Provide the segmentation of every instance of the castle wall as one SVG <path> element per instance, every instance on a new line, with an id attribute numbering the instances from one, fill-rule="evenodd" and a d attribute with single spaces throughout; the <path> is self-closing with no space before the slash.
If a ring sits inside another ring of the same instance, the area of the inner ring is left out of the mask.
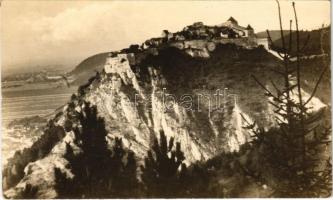
<path id="1" fill-rule="evenodd" d="M 209 52 L 211 52 L 215 50 L 217 44 L 234 44 L 238 46 L 241 46 L 245 48 L 253 48 L 258 46 L 257 41 L 255 37 L 249 37 L 245 38 L 216 38 L 211 41 L 203 40 L 195 40 L 179 41 L 170 43 L 169 46 L 171 46 L 182 50 L 185 49 L 185 52 L 193 57 L 209 57 Z"/>
<path id="2" fill-rule="evenodd" d="M 105 66 L 104 64 L 104 69 L 106 73 L 112 73 L 113 67 L 114 66 L 119 62 L 119 58 L 117 57 L 107 57 L 106 62 Z"/>
<path id="3" fill-rule="evenodd" d="M 181 49 L 184 49 L 184 45 L 185 47 L 184 42 L 185 41 L 177 41 L 179 42 L 174 42 L 170 43 L 170 46 L 173 47 L 183 50 Z"/>
<path id="4" fill-rule="evenodd" d="M 108 57 L 106 63 L 104 67 L 105 72 L 108 73 L 119 73 L 126 72 L 126 70 L 130 69 L 130 65 L 133 64 L 135 64 L 135 58 L 133 53 L 129 53 L 131 54 L 119 54 L 115 57 Z"/>
<path id="5" fill-rule="evenodd" d="M 212 40 L 217 44 L 234 44 L 238 46 L 241 46 L 247 48 L 253 48 L 257 46 L 257 45 L 256 41 L 252 40 L 248 38 L 219 38 Z"/>
<path id="6" fill-rule="evenodd" d="M 222 25 L 230 28 L 237 32 L 242 37 L 230 38 L 228 34 L 223 32 L 219 27 L 209 27 L 205 26 L 201 23 L 195 23 L 194 25 L 186 27 L 183 31 L 193 32 L 197 32 L 197 39 L 186 40 L 185 36 L 171 33 L 164 31 L 163 38 L 153 38 L 145 41 L 145 42 L 142 46 L 143 50 L 135 53 L 120 53 L 112 57 L 107 58 L 105 66 L 105 73 L 111 73 L 121 70 L 116 68 L 126 69 L 142 61 L 149 55 L 158 55 L 158 48 L 170 47 L 174 47 L 184 51 L 193 57 L 202 57 L 206 58 L 210 56 L 209 53 L 215 50 L 217 44 L 234 44 L 249 49 L 257 47 L 259 45 L 263 45 L 267 50 L 269 47 L 267 39 L 257 39 L 252 28 L 249 26 L 246 28 L 239 26 L 236 21 L 229 20 Z M 214 38 L 211 40 L 212 34 L 209 38 L 207 31 L 215 34 Z M 206 39 L 201 39 L 203 34 L 207 34 Z M 219 32 L 220 30 L 221 37 L 216 36 Z"/>
<path id="7" fill-rule="evenodd" d="M 157 48 L 150 48 L 143 51 L 135 54 L 133 53 L 120 53 L 115 56 L 116 57 L 107 57 L 106 62 L 104 66 L 104 69 L 106 73 L 119 73 L 126 72 L 126 70 L 130 69 L 130 66 L 139 63 L 143 60 L 149 55 L 158 55 L 158 51 Z"/>
<path id="8" fill-rule="evenodd" d="M 186 48 L 202 49 L 206 47 L 208 41 L 206 40 L 192 40 L 188 41 L 184 41 L 184 48 L 188 49 Z"/>
<path id="9" fill-rule="evenodd" d="M 210 56 L 209 52 L 208 52 L 207 48 L 203 47 L 205 48 L 199 49 L 186 49 L 185 52 L 189 55 L 193 57 L 209 58 Z"/>

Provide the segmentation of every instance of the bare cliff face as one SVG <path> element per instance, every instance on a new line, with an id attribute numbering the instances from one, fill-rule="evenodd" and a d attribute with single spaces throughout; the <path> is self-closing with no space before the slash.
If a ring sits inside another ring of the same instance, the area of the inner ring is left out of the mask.
<path id="1" fill-rule="evenodd" d="M 84 93 L 79 98 L 97 106 L 98 114 L 104 118 L 110 143 L 117 137 L 122 137 L 125 147 L 134 151 L 139 162 L 145 157 L 154 137 L 158 137 L 158 132 L 163 130 L 168 137 L 173 137 L 180 142 L 182 150 L 185 154 L 186 162 L 204 161 L 223 152 L 229 152 L 238 151 L 241 145 L 251 140 L 251 135 L 243 127 L 255 121 L 260 126 L 268 128 L 276 125 L 272 115 L 273 111 L 263 93 L 253 80 L 250 75 L 254 74 L 271 88 L 270 79 L 274 80 L 277 84 L 282 84 L 278 77 L 274 76 L 270 69 L 279 67 L 279 61 L 262 48 L 257 48 L 249 50 L 232 45 L 221 45 L 211 52 L 209 57 L 194 57 L 178 49 L 172 47 L 160 50 L 157 54 L 148 56 L 134 66 L 121 64 L 110 73 L 102 73 L 83 89 Z M 39 198 L 51 198 L 56 197 L 56 193 L 52 187 L 54 183 L 53 167 L 58 167 L 70 177 L 71 173 L 66 167 L 66 161 L 63 157 L 65 150 L 65 144 L 69 143 L 75 149 L 73 141 L 75 135 L 71 132 L 67 132 L 44 158 L 31 162 L 25 167 L 24 176 L 16 186 L 9 188 L 5 194 L 11 198 L 27 184 L 39 186 L 38 194 Z M 56 119 L 55 123 L 60 126 L 64 126 L 67 111 L 65 107 L 63 114 Z M 76 102 L 76 109 L 79 113 L 82 105 Z"/>
<path id="2" fill-rule="evenodd" d="M 93 84 L 84 98 L 98 107 L 99 113 L 106 121 L 110 137 L 123 137 L 126 145 L 135 151 L 138 157 L 144 157 L 150 145 L 151 140 L 162 129 L 168 137 L 173 137 L 180 142 L 188 162 L 206 160 L 221 152 L 237 151 L 239 147 L 250 139 L 250 135 L 242 127 L 256 119 L 262 118 L 267 127 L 272 126 L 272 121 L 263 117 L 262 112 L 268 109 L 266 102 L 255 102 L 255 99 L 245 99 L 249 91 L 241 91 L 241 82 L 233 88 L 231 84 L 222 79 L 226 78 L 235 79 L 238 73 L 231 72 L 240 66 L 232 66 L 227 70 L 225 66 L 232 60 L 238 58 L 227 57 L 220 48 L 214 57 L 226 56 L 226 61 L 212 66 L 208 62 L 215 62 L 204 58 L 193 58 L 176 49 L 171 48 L 162 51 L 157 55 L 144 60 L 138 70 L 123 66 L 118 68 L 111 73 L 103 75 L 99 83 Z M 258 116 L 249 116 L 248 112 L 254 104 L 262 104 L 261 109 L 254 113 Z M 238 77 L 244 81 L 248 81 L 249 77 Z M 264 64 L 259 61 L 251 64 L 256 65 Z M 254 50 L 244 50 L 249 52 Z"/>

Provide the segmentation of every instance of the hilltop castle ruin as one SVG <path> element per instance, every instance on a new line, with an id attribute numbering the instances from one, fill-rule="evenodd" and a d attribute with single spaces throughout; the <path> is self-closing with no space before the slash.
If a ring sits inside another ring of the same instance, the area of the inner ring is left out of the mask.
<path id="1" fill-rule="evenodd" d="M 131 45 L 129 49 L 124 49 L 119 52 L 110 53 L 104 68 L 106 73 L 115 73 L 115 67 L 126 65 L 124 68 L 128 69 L 130 65 L 134 65 L 144 59 L 147 55 L 151 54 L 155 55 L 158 54 L 158 48 L 169 47 L 171 46 L 185 51 L 185 52 L 193 57 L 201 57 L 206 58 L 210 57 L 209 52 L 213 52 L 218 44 L 234 44 L 249 49 L 257 47 L 261 44 L 265 48 L 269 47 L 267 39 L 257 39 L 253 28 L 249 25 L 246 27 L 240 26 L 236 20 L 231 16 L 227 21 L 219 25 L 211 26 L 206 25 L 201 22 L 195 22 L 194 24 L 187 26 L 181 31 L 173 33 L 163 29 L 161 37 L 146 40 L 141 46 L 137 45 Z"/>

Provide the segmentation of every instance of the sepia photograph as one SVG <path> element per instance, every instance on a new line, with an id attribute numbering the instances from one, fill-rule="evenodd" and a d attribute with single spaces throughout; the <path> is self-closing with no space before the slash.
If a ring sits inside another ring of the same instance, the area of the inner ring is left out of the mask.
<path id="1" fill-rule="evenodd" d="M 0 0 L 1 104 L 1 194 L 3 199 L 116 199 L 263 198 L 327 198 L 332 196 L 331 41 L 331 2 L 327 0 L 225 0 L 215 1 L 89 0 Z"/>

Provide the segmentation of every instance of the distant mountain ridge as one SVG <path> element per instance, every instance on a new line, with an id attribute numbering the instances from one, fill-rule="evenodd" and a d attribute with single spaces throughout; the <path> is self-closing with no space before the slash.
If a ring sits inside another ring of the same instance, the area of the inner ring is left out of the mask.
<path id="1" fill-rule="evenodd" d="M 281 35 L 281 31 L 279 30 L 269 30 L 270 36 L 271 34 L 272 41 L 276 41 L 276 40 L 280 39 Z M 267 38 L 268 36 L 267 31 L 262 31 L 257 33 L 256 32 L 256 36 L 259 38 Z M 289 31 L 285 30 L 283 32 L 285 35 L 289 34 Z"/>
<path id="2" fill-rule="evenodd" d="M 74 70 L 69 73 L 70 76 L 74 76 L 75 78 L 74 84 L 77 85 L 81 85 L 86 81 L 93 75 L 94 75 L 96 71 L 102 71 L 104 67 L 105 61 L 108 54 L 109 53 L 101 53 L 89 57 L 84 60 L 77 65 L 74 69 Z"/>
<path id="3" fill-rule="evenodd" d="M 326 53 L 326 54 L 330 55 L 330 26 L 322 28 L 321 28 L 309 31 L 305 31 L 301 30 L 299 33 L 300 44 L 300 48 L 303 48 L 303 55 L 318 55 L 322 54 L 321 49 L 321 39 L 323 39 L 322 44 L 323 48 Z M 276 48 L 272 50 L 278 51 L 282 51 L 282 46 L 281 31 L 279 30 L 270 30 L 269 32 L 272 40 Z M 292 32 L 292 50 L 291 54 L 295 55 L 296 47 L 296 33 L 294 29 Z M 289 43 L 290 31 L 286 30 L 285 30 L 283 32 L 285 39 L 286 46 L 289 47 Z M 257 38 L 267 38 L 268 36 L 267 32 L 263 30 L 263 32 L 256 33 Z M 323 38 L 321 38 L 321 34 L 323 34 Z M 305 48 L 302 47 L 306 44 Z"/>

